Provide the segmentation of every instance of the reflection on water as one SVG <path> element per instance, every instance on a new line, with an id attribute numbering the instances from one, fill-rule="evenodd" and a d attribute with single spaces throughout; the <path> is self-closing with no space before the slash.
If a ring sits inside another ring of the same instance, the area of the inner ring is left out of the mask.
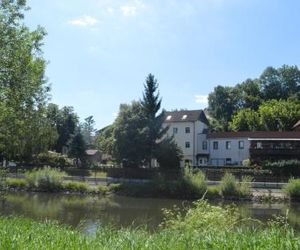
<path id="1" fill-rule="evenodd" d="M 162 208 L 166 208 L 170 209 L 175 205 L 181 208 L 190 204 L 190 202 L 185 202 L 181 200 L 167 199 L 150 199 L 123 197 L 119 196 L 105 197 L 77 195 L 37 193 L 9 193 L 0 195 L 0 215 L 19 215 L 39 220 L 46 220 L 44 219 L 56 220 L 62 223 L 77 227 L 86 232 L 91 233 L 95 231 L 98 226 L 109 224 L 113 224 L 117 226 L 142 226 L 146 225 L 150 229 L 155 229 L 161 222 L 163 217 L 162 212 Z M 260 204 L 245 202 L 236 204 L 240 212 L 243 217 L 253 217 L 265 221 L 277 215 L 285 215 L 288 209 L 288 215 L 290 223 L 296 228 L 300 228 L 300 209 L 299 204 Z M 228 205 L 228 203 L 214 203 L 221 206 Z"/>

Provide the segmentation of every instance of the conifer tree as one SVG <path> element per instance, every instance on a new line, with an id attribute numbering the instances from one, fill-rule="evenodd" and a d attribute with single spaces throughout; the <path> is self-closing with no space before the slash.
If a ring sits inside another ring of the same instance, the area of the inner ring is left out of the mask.
<path id="1" fill-rule="evenodd" d="M 164 112 L 158 113 L 161 107 L 162 100 L 159 95 L 158 88 L 158 84 L 153 74 L 149 74 L 146 79 L 146 84 L 145 82 L 144 89 L 143 98 L 141 102 L 145 116 L 147 120 L 147 127 L 146 146 L 148 154 L 147 155 L 147 160 L 151 168 L 151 159 L 155 158 L 155 151 L 157 146 L 157 142 L 161 139 L 166 132 L 168 128 L 163 128 L 164 116 Z"/>

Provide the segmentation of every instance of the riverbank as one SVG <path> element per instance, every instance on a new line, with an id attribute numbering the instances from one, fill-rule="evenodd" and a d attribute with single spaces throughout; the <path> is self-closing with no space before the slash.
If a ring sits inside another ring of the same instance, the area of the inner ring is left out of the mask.
<path id="1" fill-rule="evenodd" d="M 277 220 L 265 224 L 260 221 L 251 219 L 240 219 L 240 215 L 236 210 L 228 209 L 223 209 L 217 206 L 213 206 L 204 201 L 198 201 L 193 208 L 188 210 L 186 215 L 180 215 L 174 210 L 169 210 L 165 211 L 165 217 L 164 221 L 158 229 L 152 233 L 141 227 L 137 228 L 115 228 L 111 226 L 101 226 L 93 236 L 89 236 L 67 226 L 52 222 L 36 222 L 29 219 L 12 217 L 0 217 L 0 244 L 2 249 L 67 249 L 124 249 L 201 249 L 234 249 L 238 246 L 241 249 L 300 249 L 300 238 L 290 226 L 283 220 Z"/>

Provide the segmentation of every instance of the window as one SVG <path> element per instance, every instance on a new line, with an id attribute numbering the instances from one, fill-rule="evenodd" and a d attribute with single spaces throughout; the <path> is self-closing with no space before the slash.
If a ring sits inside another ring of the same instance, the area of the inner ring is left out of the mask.
<path id="1" fill-rule="evenodd" d="M 187 117 L 187 115 L 183 115 L 182 120 L 185 120 Z"/>
<path id="2" fill-rule="evenodd" d="M 239 141 L 239 149 L 244 149 L 244 141 Z"/>
<path id="3" fill-rule="evenodd" d="M 185 133 L 190 133 L 190 127 L 186 127 L 185 129 Z"/>
<path id="4" fill-rule="evenodd" d="M 168 116 L 167 116 L 166 120 L 171 120 L 172 116 L 170 115 Z"/>
<path id="5" fill-rule="evenodd" d="M 207 150 L 207 141 L 203 141 L 202 145 L 202 149 L 205 150 Z"/>
<path id="6" fill-rule="evenodd" d="M 185 145 L 186 148 L 190 148 L 190 142 L 186 142 Z"/>
<path id="7" fill-rule="evenodd" d="M 174 127 L 173 130 L 173 134 L 177 134 L 178 132 L 178 128 Z"/>
<path id="8" fill-rule="evenodd" d="M 213 143 L 213 149 L 216 150 L 218 149 L 218 143 L 219 142 L 215 141 Z"/>
<path id="9" fill-rule="evenodd" d="M 232 160 L 231 158 L 226 158 L 226 165 L 230 165 Z"/>
<path id="10" fill-rule="evenodd" d="M 256 148 L 258 149 L 262 149 L 262 142 L 257 142 Z"/>
<path id="11" fill-rule="evenodd" d="M 231 149 L 231 141 L 226 141 L 226 148 L 227 150 Z"/>

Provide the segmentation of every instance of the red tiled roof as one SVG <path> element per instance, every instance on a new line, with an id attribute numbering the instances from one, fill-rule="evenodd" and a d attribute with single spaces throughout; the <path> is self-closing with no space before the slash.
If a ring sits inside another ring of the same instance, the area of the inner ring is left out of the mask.
<path id="1" fill-rule="evenodd" d="M 279 138 L 296 139 L 300 138 L 300 131 L 285 131 L 281 132 L 277 131 L 252 131 L 254 132 L 248 131 L 241 131 L 239 132 L 223 132 L 209 133 L 207 137 L 212 139 L 216 138 L 240 138 L 244 137 L 249 138 Z"/>

